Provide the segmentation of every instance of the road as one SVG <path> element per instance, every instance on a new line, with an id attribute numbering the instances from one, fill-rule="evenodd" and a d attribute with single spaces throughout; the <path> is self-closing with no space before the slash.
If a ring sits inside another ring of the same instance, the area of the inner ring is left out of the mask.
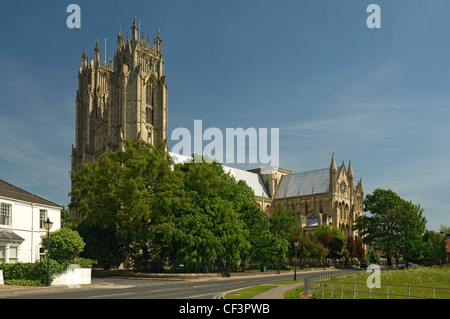
<path id="1" fill-rule="evenodd" d="M 214 296 L 220 293 L 246 287 L 287 280 L 293 280 L 293 273 L 289 274 L 259 275 L 255 276 L 223 278 L 200 280 L 178 280 L 156 279 L 128 278 L 92 278 L 92 287 L 86 288 L 45 289 L 33 290 L 7 296 L 0 295 L 1 299 L 7 298 L 8 299 L 213 299 Z M 312 274 L 309 270 L 308 272 L 297 272 L 297 280 L 303 280 L 304 277 Z"/>

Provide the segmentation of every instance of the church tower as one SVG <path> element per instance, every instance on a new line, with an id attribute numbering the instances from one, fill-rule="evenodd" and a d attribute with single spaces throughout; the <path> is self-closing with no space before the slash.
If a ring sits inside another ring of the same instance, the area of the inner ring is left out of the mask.
<path id="1" fill-rule="evenodd" d="M 104 62 L 100 62 L 100 48 L 97 40 L 94 52 L 94 58 L 88 59 L 85 48 L 83 49 L 81 65 L 78 71 L 78 88 L 76 98 L 76 145 L 72 149 L 72 171 L 79 171 L 86 162 L 96 162 L 102 153 L 110 151 L 123 151 L 123 140 L 143 140 L 154 145 L 158 141 L 167 139 L 167 86 L 161 49 L 162 39 L 159 31 L 151 46 L 149 37 L 145 38 L 144 33 L 140 37 L 135 17 L 131 29 L 131 41 L 127 34 L 124 40 L 120 26 L 117 37 L 117 48 L 114 55 L 114 64 L 111 58 L 107 65 L 105 52 Z"/>

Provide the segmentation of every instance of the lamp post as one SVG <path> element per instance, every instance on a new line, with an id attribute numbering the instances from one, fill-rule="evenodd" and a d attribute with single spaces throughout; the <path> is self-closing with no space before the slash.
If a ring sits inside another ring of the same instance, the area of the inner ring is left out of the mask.
<path id="1" fill-rule="evenodd" d="M 294 249 L 295 253 L 294 266 L 294 281 L 296 281 L 296 272 L 297 256 L 297 248 L 299 244 L 298 240 L 297 239 L 294 243 L 295 248 Z"/>
<path id="2" fill-rule="evenodd" d="M 278 255 L 277 263 L 278 265 L 278 274 L 280 274 L 280 243 L 277 243 Z"/>
<path id="3" fill-rule="evenodd" d="M 44 226 L 47 231 L 48 235 L 47 252 L 47 286 L 50 286 L 50 263 L 49 259 L 50 251 L 50 230 L 53 224 L 49 219 L 47 216 L 47 220 L 44 222 Z"/>

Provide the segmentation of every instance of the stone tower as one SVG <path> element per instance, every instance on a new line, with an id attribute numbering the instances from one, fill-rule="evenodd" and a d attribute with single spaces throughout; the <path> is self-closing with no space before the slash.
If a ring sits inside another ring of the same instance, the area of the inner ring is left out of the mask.
<path id="1" fill-rule="evenodd" d="M 153 144 L 160 140 L 167 140 L 167 87 L 163 59 L 161 51 L 161 41 L 160 30 L 151 47 L 149 37 L 139 36 L 139 32 L 135 17 L 131 29 L 131 42 L 128 38 L 128 32 L 124 40 L 120 26 L 117 38 L 117 48 L 114 55 L 114 65 L 111 58 L 107 64 L 105 52 L 104 62 L 100 62 L 100 53 L 98 40 L 94 50 L 94 58 L 88 59 L 84 47 L 82 57 L 82 63 L 78 73 L 78 88 L 76 98 L 76 145 L 72 149 L 72 171 L 79 171 L 86 162 L 96 162 L 102 153 L 110 151 L 123 151 L 123 139 L 136 140 L 140 139 Z"/>

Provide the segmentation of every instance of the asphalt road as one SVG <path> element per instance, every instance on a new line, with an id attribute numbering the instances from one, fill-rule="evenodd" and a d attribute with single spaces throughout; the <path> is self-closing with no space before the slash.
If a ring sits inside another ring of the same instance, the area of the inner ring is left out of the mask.
<path id="1" fill-rule="evenodd" d="M 91 287 L 85 288 L 71 288 L 57 289 L 53 288 L 34 290 L 8 295 L 0 295 L 0 299 L 113 299 L 213 299 L 214 296 L 220 293 L 251 286 L 287 280 L 293 280 L 293 273 L 288 274 L 260 275 L 254 276 L 199 280 L 180 280 L 129 278 L 92 278 L 92 283 Z M 311 272 L 297 272 L 297 280 L 302 280 L 306 276 L 311 275 Z"/>

